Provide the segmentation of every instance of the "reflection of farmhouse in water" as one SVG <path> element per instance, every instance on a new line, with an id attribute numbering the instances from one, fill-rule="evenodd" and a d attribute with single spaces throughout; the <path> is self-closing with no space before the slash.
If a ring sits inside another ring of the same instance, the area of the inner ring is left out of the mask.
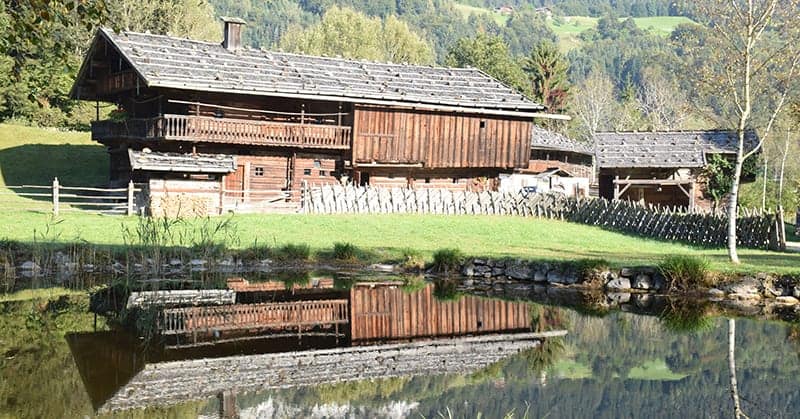
<path id="1" fill-rule="evenodd" d="M 158 327 L 167 344 L 146 353 L 135 350 L 137 340 L 112 332 L 68 335 L 68 340 L 88 392 L 97 410 L 110 411 L 176 404 L 192 400 L 220 397 L 222 410 L 235 409 L 236 393 L 382 378 L 474 372 L 520 351 L 538 346 L 543 337 L 562 335 L 567 332 L 534 333 L 527 304 L 467 296 L 457 299 L 439 300 L 431 283 L 414 292 L 404 291 L 397 282 L 357 284 L 348 290 L 334 289 L 332 280 L 311 280 L 308 285 L 288 286 L 281 282 L 248 283 L 242 280 L 228 281 L 229 290 L 210 293 L 195 292 L 194 301 L 218 298 L 218 305 L 189 305 L 190 293 L 140 293 L 132 301 L 158 313 Z"/>

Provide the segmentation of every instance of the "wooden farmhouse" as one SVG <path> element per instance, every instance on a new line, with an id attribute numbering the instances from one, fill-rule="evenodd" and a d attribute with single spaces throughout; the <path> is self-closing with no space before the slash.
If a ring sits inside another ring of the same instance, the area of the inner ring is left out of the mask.
<path id="1" fill-rule="evenodd" d="M 448 68 L 372 62 L 274 52 L 241 46 L 242 20 L 225 18 L 222 44 L 157 35 L 100 29 L 94 38 L 72 90 L 72 98 L 117 104 L 119 110 L 113 119 L 92 123 L 92 138 L 109 148 L 111 183 L 142 182 L 149 191 L 151 212 L 172 204 L 197 212 L 219 213 L 233 210 L 262 209 L 278 203 L 297 205 L 301 187 L 349 181 L 368 185 L 465 190 L 497 189 L 499 175 L 528 167 L 532 124 L 534 117 L 553 117 L 540 113 L 545 109 L 477 69 Z"/>
<path id="2" fill-rule="evenodd" d="M 588 196 L 590 187 L 595 181 L 594 156 L 594 149 L 592 145 L 579 142 L 556 132 L 534 125 L 532 129 L 530 158 L 528 167 L 519 169 L 512 175 L 501 175 L 501 187 L 504 191 L 511 192 L 522 190 L 533 192 L 553 192 L 560 193 L 570 196 Z"/>
<path id="3" fill-rule="evenodd" d="M 692 209 L 696 207 L 709 208 L 712 202 L 705 197 L 703 173 L 711 155 L 716 154 L 729 159 L 735 158 L 738 139 L 736 131 L 711 131 L 635 132 L 604 132 L 595 134 L 596 166 L 598 171 L 599 193 L 602 198 L 640 201 L 650 204 L 685 207 Z M 749 150 L 755 143 L 755 132 L 748 132 L 747 145 Z"/>

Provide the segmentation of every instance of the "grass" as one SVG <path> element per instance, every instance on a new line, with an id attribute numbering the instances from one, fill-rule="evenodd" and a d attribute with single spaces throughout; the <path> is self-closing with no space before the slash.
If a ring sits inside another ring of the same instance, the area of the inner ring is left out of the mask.
<path id="1" fill-rule="evenodd" d="M 446 274 L 453 273 L 457 273 L 460 266 L 464 260 L 464 256 L 459 249 L 453 248 L 448 248 L 446 249 L 440 249 L 434 252 L 432 257 L 433 259 L 433 270 L 437 272 Z"/>
<path id="2" fill-rule="evenodd" d="M 707 260 L 693 255 L 672 255 L 666 257 L 659 265 L 659 269 L 669 282 L 672 289 L 681 289 L 685 290 L 694 289 L 698 286 L 710 286 L 709 264 Z"/>
<path id="3" fill-rule="evenodd" d="M 109 159 L 105 147 L 91 141 L 89 132 L 74 132 L 51 129 L 35 128 L 9 124 L 0 124 L 0 208 L 35 209 L 52 209 L 49 196 L 36 199 L 20 198 L 4 186 L 36 185 L 47 186 L 52 184 L 54 177 L 58 177 L 60 184 L 66 186 L 103 186 L 107 183 Z M 51 192 L 48 190 L 28 190 L 24 192 Z"/>
<path id="4" fill-rule="evenodd" d="M 457 248 L 465 255 L 500 258 L 506 257 L 538 260 L 571 261 L 579 259 L 603 259 L 612 266 L 657 265 L 668 255 L 696 256 L 708 260 L 710 269 L 725 272 L 753 272 L 800 273 L 800 255 L 740 248 L 741 266 L 728 264 L 726 250 L 705 248 L 628 236 L 594 227 L 552 220 L 494 216 L 373 215 L 238 215 L 233 217 L 236 227 L 237 244 L 228 246 L 244 249 L 255 243 L 270 243 L 277 254 L 296 253 L 293 245 L 307 245 L 309 253 L 329 251 L 338 243 L 346 241 L 360 250 L 374 255 L 375 260 L 404 260 L 411 256 L 431 260 L 434 252 L 443 248 Z M 124 246 L 123 227 L 134 229 L 139 222 L 137 217 L 108 216 L 80 213 L 63 214 L 51 235 L 55 242 L 85 241 L 97 245 Z M 48 214 L 25 211 L 1 211 L 0 216 L 0 238 L 32 243 L 34 229 L 40 229 L 51 221 Z M 188 227 L 204 228 L 208 221 L 203 218 L 187 220 Z M 407 249 L 414 249 L 413 256 Z"/>
<path id="5" fill-rule="evenodd" d="M 73 185 L 86 186 L 106 184 L 108 176 L 108 154 L 103 146 L 91 140 L 89 132 L 75 132 L 44 128 L 36 128 L 0 123 L 0 187 L 8 185 L 50 185 L 54 177 L 58 177 L 61 184 L 69 186 Z"/>

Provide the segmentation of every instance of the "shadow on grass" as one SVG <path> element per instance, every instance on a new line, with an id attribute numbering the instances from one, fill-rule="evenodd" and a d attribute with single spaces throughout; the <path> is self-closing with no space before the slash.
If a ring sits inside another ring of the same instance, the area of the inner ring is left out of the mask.
<path id="1" fill-rule="evenodd" d="M 108 183 L 109 163 L 108 154 L 103 146 L 97 145 L 75 145 L 65 144 L 61 145 L 28 144 L 9 148 L 0 149 L 0 171 L 5 184 L 14 186 L 25 185 L 37 185 L 48 186 L 52 184 L 54 178 L 58 177 L 60 184 L 67 186 L 104 186 Z M 34 197 L 38 200 L 49 200 L 49 197 Z"/>

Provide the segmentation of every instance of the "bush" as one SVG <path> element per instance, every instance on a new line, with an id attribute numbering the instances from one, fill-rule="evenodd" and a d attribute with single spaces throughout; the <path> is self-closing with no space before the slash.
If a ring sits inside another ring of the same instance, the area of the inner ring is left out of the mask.
<path id="1" fill-rule="evenodd" d="M 438 249 L 433 255 L 433 270 L 440 273 L 448 274 L 452 271 L 458 271 L 458 270 L 464 259 L 464 257 L 460 250 L 456 249 Z"/>
<path id="2" fill-rule="evenodd" d="M 420 270 L 424 269 L 425 261 L 422 253 L 418 251 L 413 249 L 408 248 L 402 250 L 402 256 L 401 267 L 405 270 Z"/>
<path id="3" fill-rule="evenodd" d="M 671 289 L 677 289 L 687 291 L 693 287 L 700 286 L 706 287 L 710 285 L 709 270 L 709 264 L 707 260 L 693 256 L 668 256 L 659 265 L 659 269 L 669 283 Z"/>
<path id="4" fill-rule="evenodd" d="M 280 248 L 278 254 L 279 258 L 285 260 L 289 260 L 306 261 L 310 259 L 311 254 L 311 250 L 309 245 L 305 244 L 290 244 L 285 245 Z"/>
<path id="5" fill-rule="evenodd" d="M 352 260 L 356 259 L 359 252 L 356 246 L 350 243 L 334 243 L 333 254 L 334 258 L 338 260 Z"/>
<path id="6" fill-rule="evenodd" d="M 595 278 L 596 275 L 601 272 L 609 269 L 610 264 L 606 260 L 602 259 L 582 259 L 575 262 L 575 267 L 580 276 L 584 279 L 590 279 Z"/>

